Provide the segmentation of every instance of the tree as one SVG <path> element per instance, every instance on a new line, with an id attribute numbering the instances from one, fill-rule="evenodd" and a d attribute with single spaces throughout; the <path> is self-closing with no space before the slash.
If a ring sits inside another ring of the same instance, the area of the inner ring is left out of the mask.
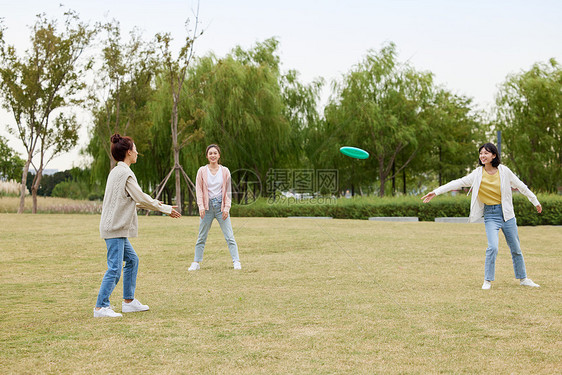
<path id="1" fill-rule="evenodd" d="M 511 165 L 524 182 L 534 189 L 551 192 L 555 192 L 562 184 L 562 67 L 552 58 L 548 63 L 535 63 L 529 71 L 508 76 L 506 80 L 501 86 L 496 102 L 497 106 L 497 129 L 502 131 L 502 151 L 506 164 Z"/>
<path id="2" fill-rule="evenodd" d="M 180 150 L 184 147 L 202 136 L 201 132 L 192 131 L 193 127 L 194 119 L 180 119 L 179 114 L 179 106 L 182 99 L 183 86 L 186 79 L 187 71 L 193 57 L 193 50 L 195 41 L 202 33 L 197 34 L 198 18 L 198 10 L 195 17 L 195 27 L 192 34 L 187 36 L 184 44 L 181 48 L 177 58 L 173 58 L 173 54 L 170 48 L 172 38 L 169 33 L 161 34 L 156 34 L 156 40 L 161 56 L 161 61 L 162 73 L 165 78 L 169 88 L 169 93 L 171 97 L 171 116 L 170 120 L 172 144 L 172 149 L 174 160 L 174 166 L 160 185 L 156 197 L 158 198 L 161 192 L 169 178 L 171 173 L 175 171 L 175 180 L 176 204 L 179 212 L 182 212 L 181 173 L 190 187 L 194 190 L 194 185 L 189 178 L 181 166 L 180 161 Z M 190 22 L 186 22 L 187 28 Z"/>
<path id="3" fill-rule="evenodd" d="M 9 128 L 22 141 L 27 153 L 22 175 L 19 213 L 23 213 L 26 181 L 29 168 L 35 156 L 40 156 L 33 183 L 32 193 L 33 197 L 33 214 L 37 209 L 37 190 L 40 184 L 43 170 L 53 157 L 69 150 L 76 145 L 78 125 L 75 115 L 66 113 L 65 108 L 82 102 L 77 96 L 85 86 L 83 82 L 84 71 L 91 65 L 80 63 L 80 58 L 96 31 L 80 21 L 78 15 L 72 11 L 66 11 L 65 16 L 64 29 L 59 33 L 56 20 L 48 20 L 44 14 L 38 14 L 36 24 L 32 27 L 31 47 L 22 58 L 18 56 L 14 47 L 6 45 L 3 39 L 3 31 L 0 35 L 0 75 L 2 79 L 0 89 L 4 107 L 13 113 L 16 129 Z"/>
<path id="4" fill-rule="evenodd" d="M 143 162 L 135 165 L 135 172 L 139 178 L 139 182 L 144 189 L 152 191 L 156 189 L 156 193 L 161 192 L 158 198 L 171 204 L 176 195 L 175 188 L 175 182 L 170 177 L 167 181 L 162 179 L 175 171 L 174 162 L 173 150 L 170 149 L 171 131 L 170 121 L 172 110 L 170 106 L 170 87 L 162 75 L 158 75 L 156 81 L 156 88 L 150 102 L 151 126 L 148 130 L 149 134 L 147 148 L 143 153 Z M 193 119 L 200 117 L 198 106 L 198 96 L 193 94 L 185 84 L 181 96 L 183 98 L 178 107 L 178 118 L 183 119 L 189 119 L 194 132 L 198 130 L 193 123 Z M 179 150 L 179 162 L 186 174 L 191 175 L 191 165 L 185 161 L 188 146 Z M 183 186 L 181 196 L 192 200 L 191 187 L 188 182 L 188 186 Z M 182 197 L 182 206 L 185 201 Z"/>
<path id="5" fill-rule="evenodd" d="M 269 39 L 246 51 L 239 47 L 234 48 L 230 54 L 220 59 L 211 54 L 199 60 L 197 65 L 192 72 L 188 84 L 200 88 L 198 102 L 203 115 L 195 124 L 204 131 L 206 144 L 218 142 L 223 152 L 222 161 L 232 169 L 249 169 L 263 181 L 269 169 L 282 165 L 291 158 L 291 154 L 299 154 L 300 150 L 290 149 L 291 126 L 286 117 L 288 110 L 282 94 L 279 66 L 279 58 L 276 53 L 278 42 L 274 39 Z M 192 155 L 197 155 L 197 162 L 204 162 L 204 148 L 200 145 L 191 145 Z"/>
<path id="6" fill-rule="evenodd" d="M 401 64 L 397 61 L 396 46 L 391 42 L 377 53 L 370 51 L 364 61 L 356 65 L 340 84 L 335 84 L 335 96 L 325 110 L 326 121 L 332 128 L 339 129 L 340 141 L 366 149 L 371 152 L 371 159 L 365 164 L 378 171 L 379 195 L 384 197 L 386 181 L 402 171 L 417 154 L 419 135 L 427 132 L 427 124 L 424 114 L 430 104 L 432 89 L 432 77 L 430 73 L 418 72 L 406 63 Z M 403 158 L 403 164 L 397 169 L 393 168 L 398 156 L 409 147 L 410 153 Z"/>
<path id="7" fill-rule="evenodd" d="M 307 155 L 303 153 L 307 145 L 308 136 L 311 129 L 314 129 L 321 120 L 318 108 L 318 103 L 320 99 L 320 93 L 324 83 L 324 79 L 317 79 L 307 85 L 304 84 L 298 80 L 298 72 L 294 70 L 290 70 L 281 77 L 280 83 L 282 91 L 282 96 L 284 104 L 284 117 L 288 120 L 290 125 L 289 142 L 289 147 L 292 151 L 289 154 L 290 159 L 288 161 L 289 165 L 296 167 L 303 163 L 302 157 Z"/>
<path id="8" fill-rule="evenodd" d="M 106 35 L 102 52 L 101 66 L 97 71 L 94 90 L 91 97 L 94 122 L 92 142 L 92 146 L 88 148 L 94 157 L 94 170 L 105 177 L 107 173 L 115 164 L 110 152 L 110 145 L 109 140 L 112 134 L 117 133 L 131 136 L 135 141 L 137 148 L 141 153 L 145 150 L 148 139 L 148 129 L 150 125 L 150 114 L 147 107 L 154 90 L 152 86 L 156 65 L 154 45 L 144 42 L 139 31 L 135 29 L 130 34 L 130 39 L 127 43 L 122 42 L 120 23 L 114 20 L 101 26 Z M 106 154 L 103 158 L 101 152 Z"/>
<path id="9" fill-rule="evenodd" d="M 461 95 L 456 95 L 445 89 L 441 88 L 436 92 L 432 101 L 432 105 L 427 112 L 427 118 L 428 124 L 431 129 L 430 137 L 426 141 L 429 159 L 422 159 L 429 167 L 427 171 L 435 172 L 438 177 L 438 186 L 450 180 L 464 176 L 477 160 L 476 148 L 485 141 L 487 127 L 483 122 L 481 114 L 473 108 L 471 99 Z"/>
<path id="10" fill-rule="evenodd" d="M 37 195 L 46 197 L 47 196 L 51 196 L 52 192 L 56 185 L 62 182 L 69 180 L 72 176 L 69 170 L 65 171 L 57 172 L 51 175 L 46 175 L 41 179 L 41 183 L 37 190 Z M 33 178 L 31 173 L 29 173 L 28 180 L 28 189 L 31 189 L 32 187 L 30 179 Z"/>
<path id="11" fill-rule="evenodd" d="M 15 151 L 9 147 L 7 139 L 4 137 L 0 136 L 0 180 L 15 180 L 21 177 L 22 170 L 25 164 L 25 161 L 19 157 Z"/>

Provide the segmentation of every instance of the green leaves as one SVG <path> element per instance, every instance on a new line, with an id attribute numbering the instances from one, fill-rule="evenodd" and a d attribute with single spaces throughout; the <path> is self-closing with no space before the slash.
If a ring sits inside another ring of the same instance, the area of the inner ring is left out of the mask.
<path id="1" fill-rule="evenodd" d="M 64 26 L 60 32 L 56 21 L 47 19 L 44 14 L 39 14 L 33 27 L 30 40 L 31 46 L 23 56 L 18 56 L 14 47 L 5 45 L 4 41 L 0 41 L 0 93 L 4 105 L 14 116 L 16 130 L 11 132 L 18 135 L 27 151 L 27 158 L 22 179 L 22 185 L 26 185 L 27 171 L 34 156 L 39 154 L 39 162 L 32 192 L 35 198 L 41 177 L 41 172 L 52 157 L 71 148 L 76 144 L 78 125 L 73 115 L 60 115 L 53 121 L 49 121 L 52 113 L 59 110 L 64 110 L 66 106 L 82 103 L 80 95 L 85 86 L 82 80 L 87 66 L 81 63 L 80 57 L 97 31 L 81 22 L 75 12 L 68 10 L 65 14 Z M 22 192 L 19 212 L 23 212 L 24 197 Z M 34 199 L 34 213 L 36 210 L 36 203 Z"/>
<path id="2" fill-rule="evenodd" d="M 205 132 L 205 144 L 218 143 L 223 150 L 222 161 L 232 169 L 244 168 L 252 170 L 264 178 L 268 169 L 281 164 L 289 152 L 289 136 L 291 128 L 287 117 L 286 104 L 283 99 L 281 84 L 282 78 L 278 70 L 279 58 L 276 54 L 277 42 L 272 39 L 256 45 L 253 49 L 245 51 L 238 47 L 223 59 L 217 59 L 213 54 L 199 59 L 195 68 L 189 72 L 188 84 L 190 91 L 200 93 L 196 104 L 204 114 L 195 124 Z M 206 161 L 200 146 L 194 146 L 198 151 L 198 162 L 203 165 Z"/>
<path id="3" fill-rule="evenodd" d="M 347 176 L 352 184 L 363 184 L 375 177 L 371 171 L 377 171 L 380 184 L 379 195 L 384 195 L 385 181 L 407 166 L 416 150 L 418 142 L 426 131 L 426 122 L 423 115 L 430 106 L 432 79 L 431 74 L 416 71 L 407 64 L 398 63 L 395 44 L 389 43 L 378 52 L 372 51 L 346 75 L 341 83 L 335 85 L 335 98 L 328 105 L 325 111 L 327 127 L 338 140 L 338 145 L 351 145 L 369 150 L 371 157 L 365 164 L 367 171 L 361 173 L 361 177 Z M 398 169 L 391 173 L 398 156 L 405 151 L 410 146 L 409 154 Z M 343 164 L 357 164 L 355 160 L 345 160 Z"/>
<path id="4" fill-rule="evenodd" d="M 21 173 L 25 162 L 20 158 L 14 150 L 9 147 L 7 138 L 0 136 L 0 179 L 11 180 L 16 180 L 21 178 Z"/>
<path id="5" fill-rule="evenodd" d="M 553 58 L 546 63 L 537 63 L 528 71 L 509 76 L 500 88 L 500 92 L 497 98 L 497 128 L 502 131 L 502 141 L 503 161 L 514 169 L 516 174 L 533 189 L 551 192 L 556 192 L 558 187 L 562 186 L 562 68 Z"/>

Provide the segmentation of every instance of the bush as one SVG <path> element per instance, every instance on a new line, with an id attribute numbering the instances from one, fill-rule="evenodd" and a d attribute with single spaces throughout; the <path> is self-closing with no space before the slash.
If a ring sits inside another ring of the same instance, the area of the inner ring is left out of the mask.
<path id="1" fill-rule="evenodd" d="M 97 192 L 99 193 L 92 193 L 88 194 L 88 195 L 87 199 L 90 201 L 102 201 L 104 196 L 103 193 L 101 193 Z"/>
<path id="2" fill-rule="evenodd" d="M 414 196 L 390 198 L 366 197 L 356 197 L 351 199 L 339 198 L 321 198 L 306 200 L 284 199 L 271 202 L 263 198 L 250 205 L 241 205 L 233 204 L 231 211 L 232 216 L 263 217 L 315 216 L 326 216 L 341 219 L 367 219 L 371 217 L 394 217 L 409 216 L 418 217 L 420 221 L 433 221 L 437 217 L 468 217 L 470 209 L 470 196 L 461 195 L 457 196 L 450 196 L 446 195 L 434 198 L 430 203 L 424 204 L 419 197 Z M 514 194 L 514 203 L 518 225 L 562 225 L 562 197 L 554 195 L 539 195 L 539 200 L 543 207 L 543 212 L 540 216 L 527 198 L 519 194 Z"/>
<path id="3" fill-rule="evenodd" d="M 562 196 L 556 195 L 538 195 L 538 198 L 542 206 L 543 210 L 540 215 L 537 214 L 535 209 L 525 196 L 518 194 L 514 196 L 514 207 L 518 225 L 562 225 Z"/>
<path id="4" fill-rule="evenodd" d="M 51 195 L 52 197 L 68 198 L 78 200 L 87 199 L 90 193 L 87 184 L 79 182 L 71 181 L 63 181 L 54 186 Z"/>

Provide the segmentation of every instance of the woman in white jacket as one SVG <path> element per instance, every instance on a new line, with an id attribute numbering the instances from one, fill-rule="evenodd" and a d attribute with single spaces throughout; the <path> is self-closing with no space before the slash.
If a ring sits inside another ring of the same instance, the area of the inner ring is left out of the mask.
<path id="1" fill-rule="evenodd" d="M 473 222 L 484 217 L 488 246 L 486 250 L 485 269 L 485 279 L 481 289 L 491 289 L 491 283 L 495 278 L 495 261 L 498 253 L 499 229 L 503 231 L 512 256 L 515 277 L 520 280 L 520 285 L 532 287 L 540 286 L 527 278 L 524 260 L 521 250 L 512 198 L 512 188 L 518 189 L 536 208 L 538 213 L 542 213 L 542 207 L 537 198 L 517 176 L 507 167 L 500 164 L 500 158 L 496 146 L 491 143 L 487 143 L 479 148 L 479 167 L 466 176 L 443 185 L 422 197 L 424 203 L 431 201 L 435 196 L 464 187 L 470 187 L 469 193 L 472 191 L 469 221 Z"/>

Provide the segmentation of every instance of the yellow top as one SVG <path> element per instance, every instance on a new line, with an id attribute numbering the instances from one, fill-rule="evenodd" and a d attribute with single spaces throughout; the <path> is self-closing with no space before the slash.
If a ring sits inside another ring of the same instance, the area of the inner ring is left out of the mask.
<path id="1" fill-rule="evenodd" d="M 479 190 L 478 195 L 478 199 L 483 203 L 487 205 L 494 205 L 501 204 L 500 176 L 499 171 L 492 175 L 491 175 L 482 168 L 482 179 Z"/>

